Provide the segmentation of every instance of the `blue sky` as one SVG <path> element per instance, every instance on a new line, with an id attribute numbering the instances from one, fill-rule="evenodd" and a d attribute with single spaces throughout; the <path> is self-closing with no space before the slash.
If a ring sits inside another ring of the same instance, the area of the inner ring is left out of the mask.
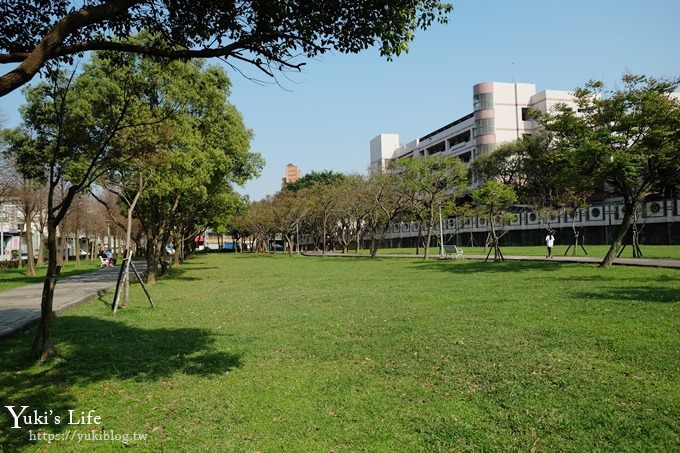
<path id="1" fill-rule="evenodd" d="M 417 138 L 471 111 L 472 84 L 485 81 L 536 83 L 538 89 L 572 89 L 592 79 L 603 80 L 613 87 L 625 72 L 671 77 L 680 75 L 680 26 L 680 1 L 580 0 L 456 0 L 448 25 L 436 25 L 427 31 L 418 33 L 409 53 L 389 62 L 380 58 L 375 48 L 358 55 L 328 54 L 308 63 L 302 73 L 279 77 L 281 85 L 260 86 L 232 72 L 232 101 L 243 114 L 247 125 L 255 132 L 252 149 L 263 154 L 267 163 L 261 177 L 249 183 L 241 190 L 254 200 L 277 191 L 287 163 L 296 163 L 303 173 L 327 169 L 344 172 L 365 173 L 369 162 L 369 140 L 380 133 L 400 133 L 402 143 Z M 22 99 L 20 92 L 0 98 L 0 112 L 7 126 L 16 125 L 19 120 L 16 110 Z M 242 68 L 252 75 L 257 72 Z"/>

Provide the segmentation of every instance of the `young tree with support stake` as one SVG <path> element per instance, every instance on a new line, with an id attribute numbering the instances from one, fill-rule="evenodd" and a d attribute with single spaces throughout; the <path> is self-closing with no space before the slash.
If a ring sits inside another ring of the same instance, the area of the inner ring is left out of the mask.
<path id="1" fill-rule="evenodd" d="M 512 186 L 503 184 L 495 180 L 488 180 L 481 186 L 472 193 L 473 200 L 481 209 L 487 219 L 492 243 L 492 248 L 490 249 L 485 261 L 489 261 L 488 260 L 492 250 L 494 253 L 494 261 L 499 261 L 504 260 L 499 243 L 500 236 L 497 228 L 508 222 L 510 213 L 505 212 L 510 205 L 516 202 L 517 198 Z"/>
<path id="2" fill-rule="evenodd" d="M 574 255 L 578 245 L 586 252 L 575 224 L 577 215 L 581 208 L 587 206 L 587 200 L 595 191 L 597 187 L 596 169 L 591 160 L 584 160 L 585 154 L 574 153 L 572 149 L 560 146 L 560 141 L 555 139 L 555 134 L 544 129 L 534 134 L 499 146 L 492 154 L 483 156 L 473 162 L 472 169 L 480 177 L 484 179 L 493 178 L 514 188 L 517 194 L 518 202 L 522 205 L 530 207 L 543 226 L 551 233 L 550 218 L 562 209 L 572 217 L 572 229 L 574 234 L 572 242 Z M 541 112 L 532 111 L 532 115 L 541 119 Z"/>
<path id="3" fill-rule="evenodd" d="M 399 163 L 401 170 L 397 177 L 401 179 L 401 187 L 409 197 L 412 205 L 421 206 L 427 228 L 424 250 L 424 259 L 428 259 L 430 245 L 438 209 L 452 199 L 455 194 L 467 186 L 467 170 L 459 158 L 450 156 L 446 157 L 436 156 L 422 159 L 417 158 L 407 159 Z"/>

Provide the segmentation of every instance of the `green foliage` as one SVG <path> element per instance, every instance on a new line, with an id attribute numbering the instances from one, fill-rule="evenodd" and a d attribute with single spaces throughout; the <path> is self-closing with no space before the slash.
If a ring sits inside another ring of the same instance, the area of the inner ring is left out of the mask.
<path id="1" fill-rule="evenodd" d="M 624 218 L 613 238 L 610 251 L 601 265 L 610 265 L 634 217 L 637 206 L 649 194 L 663 191 L 666 185 L 676 185 L 680 167 L 680 99 L 673 92 L 680 84 L 680 78 L 669 80 L 658 80 L 650 77 L 628 74 L 623 76 L 623 87 L 616 90 L 606 90 L 602 82 L 592 81 L 574 92 L 576 110 L 566 105 L 559 106 L 557 113 L 541 115 L 536 118 L 544 128 L 555 136 L 557 149 L 566 154 L 569 161 L 574 162 L 572 174 L 574 178 L 593 181 L 592 186 L 606 186 L 624 200 Z"/>
<path id="2" fill-rule="evenodd" d="M 462 190 L 467 184 L 467 170 L 459 158 L 452 156 L 434 156 L 421 159 L 416 158 L 408 159 L 398 162 L 402 170 L 399 175 L 403 190 L 412 192 L 415 198 L 428 204 L 438 204 L 441 198 L 450 197 L 455 192 Z"/>
<path id="3" fill-rule="evenodd" d="M 312 58 L 330 51 L 357 53 L 372 46 L 378 47 L 380 54 L 388 58 L 406 52 L 416 30 L 428 28 L 433 22 L 446 23 L 452 8 L 450 4 L 436 0 L 393 0 L 388 3 L 378 0 L 366 0 L 359 2 L 311 2 L 306 0 L 217 2 L 209 0 L 199 0 L 191 2 L 163 2 L 150 6 L 142 0 L 112 1 L 95 3 L 72 1 L 45 2 L 40 0 L 28 0 L 4 10 L 0 20 L 0 53 L 6 54 L 9 62 L 25 62 L 27 53 L 33 52 L 32 59 L 11 77 L 7 74 L 0 79 L 0 96 L 25 83 L 47 62 L 58 59 L 72 60 L 74 55 L 87 51 L 108 49 L 178 59 L 197 57 L 227 57 L 228 61 L 249 64 L 271 77 L 276 70 L 298 69 L 305 63 L 297 61 L 302 57 Z M 142 30 L 146 30 L 159 39 L 144 46 L 130 36 Z M 50 46 L 37 46 L 49 35 Z M 60 19 L 59 33 L 51 33 Z"/>
<path id="4" fill-rule="evenodd" d="M 467 175 L 468 171 L 460 159 L 454 156 L 434 156 L 426 158 L 411 158 L 399 162 L 400 167 L 396 176 L 399 186 L 399 190 L 403 191 L 411 200 L 411 210 L 415 212 L 417 218 L 427 220 L 427 228 L 424 259 L 429 257 L 429 247 L 437 214 L 437 209 L 444 206 L 451 206 L 455 204 L 455 198 L 467 185 Z M 454 208 L 448 208 L 443 211 L 449 211 Z"/>
<path id="5" fill-rule="evenodd" d="M 283 190 L 288 191 L 295 192 L 318 185 L 330 185 L 344 180 L 346 176 L 344 174 L 330 170 L 325 170 L 320 172 L 314 171 L 306 174 L 297 181 L 288 183 L 284 186 Z"/>
<path id="6" fill-rule="evenodd" d="M 491 213 L 497 213 L 505 209 L 512 204 L 516 202 L 517 198 L 515 193 L 512 187 L 501 183 L 495 180 L 488 180 L 481 186 L 472 192 L 473 201 L 477 204 L 486 207 Z"/>
<path id="7" fill-rule="evenodd" d="M 243 199 L 233 189 L 232 184 L 241 184 L 259 173 L 263 163 L 261 156 L 249 152 L 252 131 L 246 128 L 240 112 L 228 102 L 230 83 L 225 71 L 196 60 L 189 62 L 174 61 L 167 63 L 134 55 L 121 55 L 109 52 L 97 53 L 86 73 L 95 81 L 102 78 L 112 78 L 119 86 L 132 85 L 138 87 L 139 104 L 130 117 L 130 121 L 143 125 L 121 133 L 114 145 L 130 158 L 124 164 L 112 168 L 107 175 L 108 182 L 119 185 L 121 197 L 129 201 L 143 187 L 134 215 L 141 220 L 151 241 L 165 241 L 174 230 L 180 237 L 190 237 L 208 227 L 223 229 L 233 214 L 243 207 Z M 140 35 L 139 40 L 145 42 L 152 38 Z"/>
<path id="8" fill-rule="evenodd" d="M 662 185 L 661 174 L 677 174 L 680 170 L 680 101 L 673 93 L 680 83 L 680 79 L 658 80 L 650 77 L 627 74 L 623 78 L 623 88 L 615 90 L 606 90 L 602 82 L 591 82 L 574 92 L 577 110 L 562 105 L 557 113 L 540 116 L 538 120 L 545 128 L 556 136 L 558 149 L 569 154 L 576 163 L 574 167 L 581 169 L 581 178 L 594 177 L 607 184 L 628 203 L 635 203 Z"/>

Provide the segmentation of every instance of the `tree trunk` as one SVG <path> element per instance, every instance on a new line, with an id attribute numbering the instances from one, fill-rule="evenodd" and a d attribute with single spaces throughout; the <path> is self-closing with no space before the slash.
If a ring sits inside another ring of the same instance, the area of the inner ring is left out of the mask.
<path id="1" fill-rule="evenodd" d="M 95 260 L 96 254 L 96 245 L 95 240 L 91 240 L 90 243 L 90 260 L 93 261 Z"/>
<path id="2" fill-rule="evenodd" d="M 129 298 L 129 283 L 130 279 L 129 276 L 130 262 L 132 258 L 131 249 L 131 239 L 132 217 L 134 208 L 139 196 L 140 191 L 138 191 L 128 210 L 126 228 L 126 254 L 125 256 L 126 260 L 122 264 L 125 266 L 124 273 L 122 301 L 121 307 L 128 308 Z"/>
<path id="3" fill-rule="evenodd" d="M 634 218 L 635 208 L 637 205 L 637 199 L 633 203 L 624 203 L 624 217 L 621 224 L 620 224 L 615 233 L 613 242 L 603 260 L 600 264 L 600 267 L 608 267 L 612 266 L 614 260 L 622 244 L 624 238 L 627 233 Z"/>
<path id="4" fill-rule="evenodd" d="M 25 228 L 25 236 L 27 247 L 27 268 L 26 275 L 31 277 L 35 276 L 35 265 L 33 247 L 33 239 L 31 221 L 26 221 Z"/>
<path id="5" fill-rule="evenodd" d="M 418 225 L 418 231 L 416 243 L 416 255 L 419 255 L 421 238 L 422 238 L 422 223 L 423 223 L 422 219 L 420 219 Z"/>
<path id="6" fill-rule="evenodd" d="M 44 244 L 45 240 L 44 235 L 42 229 L 39 233 L 39 246 L 37 260 L 36 266 L 40 267 L 44 266 L 44 258 L 45 248 Z"/>
<path id="7" fill-rule="evenodd" d="M 172 260 L 174 256 L 170 257 L 169 262 L 165 258 L 165 249 L 169 238 L 164 238 L 160 243 L 158 248 L 157 255 L 159 257 L 160 267 L 160 275 L 163 276 L 169 274 L 169 265 Z"/>
<path id="8" fill-rule="evenodd" d="M 158 258 L 157 247 L 157 239 L 147 239 L 146 255 L 147 269 L 147 276 L 146 281 L 147 285 L 152 285 L 156 283 L 157 279 Z"/>
<path id="9" fill-rule="evenodd" d="M 178 242 L 177 247 L 175 253 L 172 257 L 171 260 L 173 265 L 179 265 L 181 262 L 181 254 L 182 256 L 184 252 L 183 249 L 183 238 L 177 238 L 176 236 L 177 244 Z"/>
<path id="10" fill-rule="evenodd" d="M 62 232 L 58 241 L 58 248 L 56 256 L 57 256 L 57 263 L 58 265 L 63 267 L 66 249 L 65 245 L 66 243 L 66 239 L 64 233 Z M 68 261 L 67 258 L 66 261 Z"/>
<path id="11" fill-rule="evenodd" d="M 424 258 L 425 260 L 429 258 L 429 251 L 432 234 L 434 221 L 433 223 L 433 219 L 432 216 L 428 224 L 426 235 L 426 240 L 424 250 Z"/>
<path id="12" fill-rule="evenodd" d="M 41 317 L 35 339 L 33 343 L 32 350 L 33 356 L 37 358 L 42 362 L 47 360 L 57 352 L 53 345 L 51 339 L 51 327 L 54 290 L 56 285 L 56 280 L 61 269 L 57 264 L 57 249 L 56 226 L 53 220 L 48 221 L 48 265 L 47 274 L 44 281 L 41 303 Z"/>
<path id="13" fill-rule="evenodd" d="M 76 269 L 80 269 L 80 246 L 79 233 L 77 228 L 76 227 L 75 233 L 75 237 L 74 241 L 75 247 L 75 265 Z"/>
<path id="14" fill-rule="evenodd" d="M 127 308 L 129 301 L 129 285 L 130 279 L 129 275 L 131 256 L 131 252 L 129 248 L 125 253 L 124 260 L 120 265 L 124 266 L 123 273 L 122 290 L 121 305 L 120 303 L 121 308 Z"/>

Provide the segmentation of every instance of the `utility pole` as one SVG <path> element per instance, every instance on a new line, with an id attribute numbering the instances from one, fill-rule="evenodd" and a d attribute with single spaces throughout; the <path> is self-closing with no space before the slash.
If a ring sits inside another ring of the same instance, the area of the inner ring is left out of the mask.
<path id="1" fill-rule="evenodd" d="M 440 255 L 443 259 L 445 256 L 443 240 L 443 228 L 442 213 L 442 209 L 440 204 L 439 209 L 439 217 L 440 247 Z"/>
<path id="2" fill-rule="evenodd" d="M 111 238 L 110 225 L 111 221 L 107 219 L 106 221 L 107 227 L 107 250 L 111 250 Z"/>

